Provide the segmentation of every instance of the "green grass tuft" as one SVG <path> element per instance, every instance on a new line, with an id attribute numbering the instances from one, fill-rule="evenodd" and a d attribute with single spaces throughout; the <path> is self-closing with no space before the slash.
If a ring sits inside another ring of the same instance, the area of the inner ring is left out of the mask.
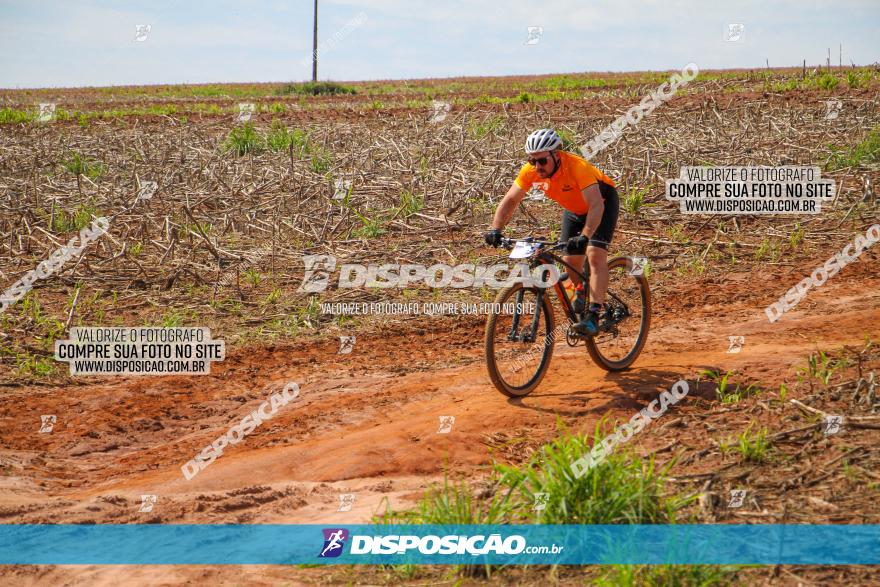
<path id="1" fill-rule="evenodd" d="M 352 87 L 332 82 L 308 82 L 299 84 L 287 84 L 275 91 L 277 95 L 288 95 L 292 94 L 301 95 L 327 95 L 356 94 L 356 90 Z"/>
<path id="2" fill-rule="evenodd" d="M 480 139 L 490 133 L 497 133 L 495 132 L 504 126 L 505 118 L 499 114 L 478 122 L 476 121 L 470 122 L 469 129 L 476 139 Z"/>
<path id="3" fill-rule="evenodd" d="M 276 152 L 281 151 L 287 151 L 292 145 L 299 156 L 301 156 L 310 150 L 309 139 L 308 135 L 305 131 L 298 129 L 291 130 L 286 127 L 279 121 L 273 121 L 271 129 L 266 138 L 266 142 L 269 149 Z"/>
<path id="4" fill-rule="evenodd" d="M 51 218 L 50 229 L 56 233 L 64 233 L 72 231 L 78 231 L 86 227 L 91 223 L 93 218 L 97 218 L 101 215 L 94 206 L 92 201 L 88 204 L 80 204 L 74 212 L 69 213 L 62 209 L 57 209 L 53 201 L 50 217 Z"/>
<path id="5" fill-rule="evenodd" d="M 643 208 L 647 206 L 646 201 L 646 197 L 650 188 L 639 189 L 632 187 L 629 192 L 624 195 L 622 205 L 624 211 L 633 216 L 639 216 Z"/>
<path id="6" fill-rule="evenodd" d="M 739 452 L 744 462 L 762 463 L 768 460 L 770 450 L 772 445 L 768 437 L 768 432 L 767 428 L 762 428 L 752 433 L 753 423 L 750 423 L 748 427 L 739 435 L 734 439 L 729 439 L 719 442 L 719 447 L 722 453 L 727 453 L 733 451 Z"/>
<path id="7" fill-rule="evenodd" d="M 721 402 L 725 404 L 731 404 L 739 402 L 741 400 L 761 392 L 760 388 L 753 384 L 749 384 L 744 387 L 739 383 L 732 390 L 729 380 L 734 371 L 728 371 L 722 374 L 720 371 L 706 370 L 702 370 L 699 375 L 705 376 L 710 380 L 716 383 L 716 395 Z"/>
<path id="8" fill-rule="evenodd" d="M 686 499 L 664 497 L 663 492 L 664 478 L 671 464 L 659 471 L 655 469 L 653 459 L 641 460 L 620 445 L 603 460 L 579 478 L 575 477 L 570 464 L 591 451 L 591 446 L 586 437 L 565 432 L 559 438 L 543 446 L 537 457 L 522 467 L 495 465 L 501 474 L 500 485 L 516 490 L 514 522 L 549 524 L 618 524 L 673 523 L 676 511 L 686 504 Z M 547 494 L 544 509 L 535 510 L 537 494 Z M 600 423 L 595 430 L 593 444 L 601 442 Z"/>
<path id="9" fill-rule="evenodd" d="M 830 73 L 826 73 L 819 77 L 816 81 L 817 86 L 822 89 L 827 90 L 833 90 L 839 84 L 840 80 L 836 77 Z"/>
<path id="10" fill-rule="evenodd" d="M 575 135 L 573 132 L 566 129 L 557 129 L 557 133 L 560 137 L 562 141 L 562 149 L 570 152 L 579 153 L 580 146 L 577 143 Z"/>
<path id="11" fill-rule="evenodd" d="M 91 180 L 95 180 L 106 172 L 106 166 L 100 162 L 88 160 L 75 150 L 61 165 L 65 170 L 77 176 L 82 175 L 86 176 Z"/>
<path id="12" fill-rule="evenodd" d="M 30 122 L 36 119 L 36 117 L 33 113 L 21 110 L 18 110 L 10 108 L 2 108 L 0 111 L 0 124 L 4 124 L 25 123 Z"/>
<path id="13" fill-rule="evenodd" d="M 360 213 L 352 207 L 353 212 L 358 218 L 362 222 L 362 226 L 356 228 L 352 231 L 352 235 L 358 238 L 374 238 L 383 234 L 386 232 L 382 227 L 382 223 L 381 219 L 375 218 L 370 218 Z"/>
<path id="14" fill-rule="evenodd" d="M 591 88 L 605 87 L 610 83 L 605 80 L 589 78 L 575 78 L 567 76 L 554 76 L 544 81 L 544 84 L 547 89 L 558 91 L 570 91 Z"/>
<path id="15" fill-rule="evenodd" d="M 767 438 L 768 432 L 767 428 L 762 428 L 751 434 L 751 423 L 748 428 L 738 437 L 738 443 L 737 448 L 744 460 L 759 463 L 764 462 L 767 458 L 767 454 L 771 445 Z"/>
<path id="16" fill-rule="evenodd" d="M 241 126 L 234 128 L 230 133 L 223 145 L 227 150 L 234 151 L 238 156 L 242 156 L 248 153 L 258 153 L 266 149 L 266 141 L 255 129 L 252 123 L 248 122 Z"/>
<path id="17" fill-rule="evenodd" d="M 406 189 L 400 193 L 400 203 L 399 210 L 404 218 L 420 211 L 424 206 L 424 196 L 416 195 Z"/>
<path id="18" fill-rule="evenodd" d="M 880 125 L 873 128 L 867 135 L 864 140 L 847 150 L 837 147 L 831 147 L 832 151 L 832 155 L 827 166 L 830 170 L 834 170 L 849 167 L 853 167 L 880 162 Z"/>

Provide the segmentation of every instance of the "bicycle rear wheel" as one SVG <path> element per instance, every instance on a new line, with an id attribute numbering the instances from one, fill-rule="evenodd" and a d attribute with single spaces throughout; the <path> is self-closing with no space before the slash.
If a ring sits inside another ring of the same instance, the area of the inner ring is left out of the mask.
<path id="1" fill-rule="evenodd" d="M 497 311 L 489 314 L 485 332 L 485 351 L 487 368 L 490 378 L 497 389 L 509 397 L 522 397 L 532 392 L 544 377 L 552 356 L 555 338 L 552 334 L 554 330 L 554 319 L 546 291 L 535 287 L 524 287 L 521 282 L 500 291 L 495 299 Z"/>
<path id="2" fill-rule="evenodd" d="M 586 339 L 586 347 L 590 356 L 599 367 L 609 371 L 618 371 L 629 367 L 640 354 L 647 340 L 651 315 L 651 295 L 647 280 L 643 275 L 631 275 L 632 261 L 625 257 L 619 257 L 609 261 L 609 284 L 604 315 L 600 317 L 600 332 L 597 336 Z"/>

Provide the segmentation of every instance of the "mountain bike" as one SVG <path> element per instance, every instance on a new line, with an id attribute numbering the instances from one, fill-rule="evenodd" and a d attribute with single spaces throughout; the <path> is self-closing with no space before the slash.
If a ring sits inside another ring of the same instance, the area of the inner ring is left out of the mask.
<path id="1" fill-rule="evenodd" d="M 485 333 L 485 354 L 489 376 L 497 389 L 509 397 L 525 397 L 537 387 L 547 372 L 557 339 L 564 336 L 566 343 L 573 347 L 583 343 L 589 355 L 598 366 L 608 371 L 620 371 L 632 365 L 646 344 L 651 315 L 651 294 L 644 272 L 645 259 L 634 257 L 616 257 L 608 260 L 609 284 L 604 310 L 599 319 L 599 334 L 593 337 L 579 334 L 571 327 L 579 320 L 565 287 L 570 282 L 569 271 L 578 274 L 584 284 L 589 284 L 589 264 L 585 261 L 581 272 L 553 253 L 565 249 L 565 243 L 550 242 L 539 237 L 529 237 L 522 239 L 502 239 L 501 246 L 511 250 L 510 259 L 528 260 L 529 269 L 534 272 L 544 264 L 544 269 L 537 272 L 544 284 L 551 282 L 554 270 L 561 266 L 568 270 L 558 275 L 558 280 L 550 287 L 541 287 L 539 283 L 516 283 L 499 291 L 488 317 Z M 553 304 L 551 288 L 559 303 Z"/>

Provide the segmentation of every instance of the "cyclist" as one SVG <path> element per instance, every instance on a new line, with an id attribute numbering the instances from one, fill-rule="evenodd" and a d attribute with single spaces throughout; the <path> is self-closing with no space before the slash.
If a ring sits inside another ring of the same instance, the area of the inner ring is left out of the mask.
<path id="1" fill-rule="evenodd" d="M 491 230 L 484 235 L 487 244 L 497 247 L 501 244 L 502 230 L 510 220 L 528 190 L 534 186 L 542 190 L 547 197 L 557 202 L 563 209 L 560 242 L 566 242 L 566 255 L 562 258 L 573 267 L 584 267 L 584 253 L 590 265 L 589 307 L 585 308 L 586 300 L 584 285 L 576 274 L 569 275 L 578 292 L 573 308 L 582 318 L 573 328 L 580 334 L 594 336 L 599 332 L 599 317 L 602 312 L 608 284 L 607 250 L 613 236 L 619 214 L 619 202 L 615 184 L 612 180 L 583 158 L 561 150 L 562 140 L 553 129 L 539 129 L 529 135 L 525 144 L 525 152 L 529 156 L 509 190 L 499 204 L 494 217 Z"/>

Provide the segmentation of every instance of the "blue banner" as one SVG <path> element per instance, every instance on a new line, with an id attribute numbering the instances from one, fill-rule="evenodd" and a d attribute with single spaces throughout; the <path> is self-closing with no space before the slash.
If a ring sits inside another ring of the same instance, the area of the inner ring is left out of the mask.
<path id="1" fill-rule="evenodd" d="M 0 525 L 0 564 L 490 564 L 499 565 L 544 564 L 584 565 L 591 564 L 880 564 L 880 525 L 397 525 L 7 525 Z"/>

